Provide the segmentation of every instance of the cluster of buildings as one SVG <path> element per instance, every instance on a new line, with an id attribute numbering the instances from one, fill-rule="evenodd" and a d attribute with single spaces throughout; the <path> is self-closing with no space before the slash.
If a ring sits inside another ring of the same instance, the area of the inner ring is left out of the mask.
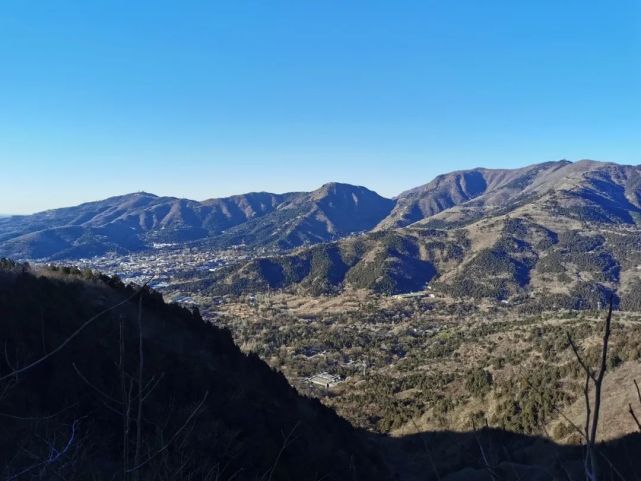
<path id="1" fill-rule="evenodd" d="M 147 282 L 151 279 L 150 286 L 159 289 L 167 287 L 178 277 L 200 272 L 212 272 L 227 265 L 250 258 L 247 254 L 236 250 L 212 251 L 211 249 L 192 247 L 176 247 L 171 244 L 155 244 L 153 250 L 139 252 L 126 255 L 109 254 L 88 259 L 81 259 L 75 262 L 78 267 L 94 269 L 112 275 L 118 275 L 125 283 L 132 282 L 140 284 Z"/>

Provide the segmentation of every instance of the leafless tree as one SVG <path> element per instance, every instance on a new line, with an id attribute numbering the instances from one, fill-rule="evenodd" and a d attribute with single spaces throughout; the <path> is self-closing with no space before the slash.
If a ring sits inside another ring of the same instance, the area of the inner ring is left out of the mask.
<path id="1" fill-rule="evenodd" d="M 0 401 L 7 395 L 26 372 L 47 361 L 61 351 L 90 326 L 110 313 L 138 298 L 137 335 L 137 353 L 127 353 L 127 323 L 124 315 L 120 315 L 118 360 L 116 364 L 119 382 L 115 395 L 100 387 L 83 374 L 74 362 L 72 366 L 79 378 L 90 388 L 105 407 L 122 419 L 122 463 L 121 476 L 123 481 L 140 481 L 143 470 L 152 460 L 165 453 L 181 439 L 187 438 L 196 418 L 203 409 L 209 395 L 208 390 L 181 424 L 165 436 L 167 425 L 161 427 L 145 417 L 145 402 L 162 380 L 165 374 L 145 377 L 144 350 L 143 302 L 149 280 L 130 295 L 115 304 L 104 309 L 88 319 L 52 349 L 46 350 L 44 326 L 41 330 L 43 353 L 34 360 L 23 362 L 11 355 L 7 345 L 4 346 L 4 362 L 8 368 L 0 377 Z M 56 474 L 60 465 L 75 456 L 79 449 L 80 427 L 84 418 L 75 419 L 71 424 L 51 424 L 59 413 L 50 416 L 22 417 L 0 412 L 0 416 L 33 423 L 48 423 L 55 428 L 50 437 L 37 438 L 44 444 L 36 451 L 27 453 L 31 459 L 31 463 L 11 469 L 9 479 Z M 179 468 L 170 479 L 186 479 L 181 474 L 190 460 L 186 448 L 177 455 L 182 459 Z M 154 429 L 144 429 L 145 424 L 164 434 L 155 437 L 149 433 Z M 215 479 L 215 468 L 207 468 L 212 473 L 204 478 Z M 132 359 L 136 366 L 126 366 Z"/>
<path id="2" fill-rule="evenodd" d="M 585 360 L 571 335 L 567 333 L 568 342 L 575 356 L 585 375 L 585 381 L 583 389 L 584 401 L 586 409 L 585 420 L 582 434 L 585 440 L 584 470 L 588 481 L 597 481 L 599 477 L 598 464 L 596 453 L 596 445 L 601 404 L 602 384 L 607 368 L 607 357 L 609 340 L 611 332 L 611 326 L 613 306 L 613 300 L 611 296 L 607 317 L 605 321 L 602 339 L 601 352 L 598 370 L 593 370 Z M 594 389 L 594 394 L 591 398 L 590 391 L 592 385 Z"/>
<path id="3" fill-rule="evenodd" d="M 260 479 L 262 481 L 271 481 L 273 477 L 274 473 L 277 468 L 281 458 L 287 449 L 296 439 L 294 434 L 300 424 L 299 420 L 287 434 L 281 431 L 281 434 L 283 438 L 283 441 L 280 449 L 276 456 L 272 465 L 269 469 Z"/>
<path id="4" fill-rule="evenodd" d="M 122 480 L 140 481 L 142 469 L 158 456 L 168 450 L 189 427 L 194 419 L 202 410 L 210 393 L 206 391 L 201 400 L 166 442 L 163 434 L 156 439 L 145 436 L 144 423 L 151 424 L 157 427 L 152 421 L 145 419 L 144 412 L 145 402 L 164 377 L 164 373 L 145 379 L 144 370 L 143 321 L 142 323 L 144 288 L 139 291 L 137 325 L 138 336 L 137 345 L 137 366 L 132 374 L 127 366 L 126 322 L 124 317 L 120 316 L 119 329 L 119 356 L 117 365 L 119 380 L 119 395 L 112 395 L 99 388 L 83 374 L 74 363 L 73 367 L 78 375 L 91 389 L 108 409 L 121 417 L 122 423 Z M 143 447 L 148 452 L 143 460 Z"/>
<path id="5" fill-rule="evenodd" d="M 8 479 L 17 479 L 26 476 L 34 476 L 36 472 L 41 476 L 48 472 L 61 476 L 56 472 L 60 464 L 71 456 L 75 456 L 79 445 L 80 431 L 80 425 L 83 418 L 77 418 L 69 425 L 56 425 L 51 434 L 51 440 L 41 436 L 34 440 L 42 443 L 42 447 L 35 452 L 22 450 L 32 458 L 31 463 L 16 470 Z M 0 376 L 0 400 L 7 396 L 16 385 L 23 374 L 48 360 L 64 349 L 69 343 L 90 326 L 107 314 L 125 305 L 137 296 L 142 296 L 150 279 L 132 294 L 119 302 L 102 310 L 83 323 L 74 331 L 66 337 L 53 349 L 47 351 L 43 316 L 41 314 L 41 338 L 43 354 L 34 360 L 21 362 L 17 359 L 11 360 L 6 342 L 4 348 L 4 362 L 10 371 Z M 52 415 L 32 416 L 17 416 L 10 413 L 0 413 L 0 416 L 31 423 L 49 426 L 49 431 L 55 418 L 61 413 L 74 407 L 69 406 Z M 64 435 L 64 431 L 69 431 L 61 446 L 57 438 Z"/>
<path id="6" fill-rule="evenodd" d="M 14 366 L 10 372 L 0 377 L 0 382 L 12 378 L 42 363 L 60 351 L 89 326 L 106 314 L 126 304 L 144 291 L 149 281 L 137 291 L 120 302 L 101 311 L 86 321 L 71 334 L 64 339 L 57 347 L 35 360 L 21 367 Z"/>
<path id="7" fill-rule="evenodd" d="M 634 410 L 631 403 L 629 405 L 629 412 L 633 419 L 636 424 L 638 430 L 641 432 L 641 423 Z M 636 380 L 633 380 L 636 390 L 638 400 L 640 405 L 641 405 L 641 391 L 639 387 L 639 385 Z"/>

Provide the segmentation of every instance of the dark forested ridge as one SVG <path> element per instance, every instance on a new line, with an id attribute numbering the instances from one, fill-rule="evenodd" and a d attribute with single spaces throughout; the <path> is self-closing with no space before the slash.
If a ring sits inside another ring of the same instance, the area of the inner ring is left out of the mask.
<path id="1" fill-rule="evenodd" d="M 0 343 L 5 347 L 0 366 L 0 469 L 3 479 L 45 479 L 246 480 L 389 479 L 379 457 L 353 428 L 320 402 L 299 396 L 283 377 L 253 355 L 243 355 L 234 344 L 229 333 L 204 322 L 197 312 L 164 303 L 160 295 L 150 290 L 122 285 L 118 279 L 68 269 L 36 271 L 4 260 L 0 268 Z"/>

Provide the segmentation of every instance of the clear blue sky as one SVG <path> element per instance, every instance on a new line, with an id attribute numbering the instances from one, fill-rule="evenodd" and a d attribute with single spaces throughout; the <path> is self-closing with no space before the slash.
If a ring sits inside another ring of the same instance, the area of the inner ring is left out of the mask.
<path id="1" fill-rule="evenodd" d="M 387 196 L 426 182 L 441 172 L 478 166 L 508 167 L 549 160 L 591 158 L 631 164 L 641 164 L 641 1 L 550 0 L 364 1 L 353 0 L 105 1 L 52 1 L 4 0 L 0 8 L 0 213 L 26 213 L 138 190 L 201 199 L 255 190 L 275 191 L 310 190 L 331 179 L 365 185 Z"/>

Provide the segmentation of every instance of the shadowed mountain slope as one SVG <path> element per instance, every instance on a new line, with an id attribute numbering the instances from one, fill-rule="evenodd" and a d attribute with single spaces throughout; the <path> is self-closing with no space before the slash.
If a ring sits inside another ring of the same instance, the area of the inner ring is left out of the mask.
<path id="1" fill-rule="evenodd" d="M 564 480 L 577 481 L 586 479 L 583 465 L 584 447 L 556 444 L 541 437 L 521 435 L 502 430 L 484 428 L 474 432 L 430 432 L 385 440 L 381 443 L 392 462 L 394 479 L 409 481 L 546 481 Z M 641 471 L 641 463 L 636 455 L 641 448 L 641 434 L 635 434 L 598 445 L 600 477 L 603 481 L 637 479 Z"/>
<path id="2" fill-rule="evenodd" d="M 48 269 L 36 272 L 3 260 L 0 270 L 0 341 L 7 349 L 0 366 L 0 469 L 4 479 L 194 479 L 247 480 L 388 479 L 380 460 L 356 431 L 345 421 L 317 401 L 300 397 L 284 378 L 253 355 L 245 356 L 234 344 L 229 333 L 204 322 L 198 314 L 174 305 L 165 305 L 158 293 L 121 285 L 117 279 L 69 270 Z"/>

